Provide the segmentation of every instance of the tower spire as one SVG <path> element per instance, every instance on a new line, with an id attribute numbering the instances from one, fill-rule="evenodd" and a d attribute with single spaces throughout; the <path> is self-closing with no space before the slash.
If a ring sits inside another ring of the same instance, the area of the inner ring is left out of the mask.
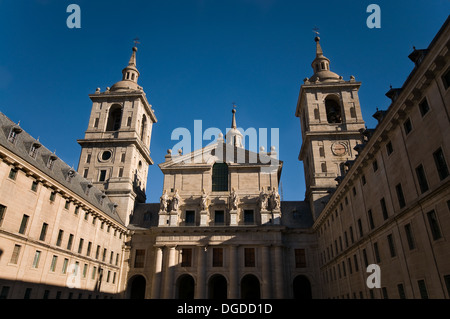
<path id="1" fill-rule="evenodd" d="M 136 66 L 136 53 L 138 49 L 135 45 L 132 49 L 132 53 L 127 66 L 122 70 L 122 80 L 116 83 L 111 87 L 111 91 L 129 91 L 142 90 L 142 88 L 137 85 L 137 81 L 140 74 Z"/>
<path id="2" fill-rule="evenodd" d="M 316 32 L 316 36 L 314 40 L 316 43 L 316 56 L 311 65 L 313 69 L 314 74 L 310 79 L 311 82 L 317 82 L 315 81 L 324 82 L 336 82 L 340 80 L 340 76 L 335 73 L 330 71 L 330 60 L 323 55 L 323 51 L 320 42 L 320 37 L 318 36 L 318 32 Z"/>
<path id="3" fill-rule="evenodd" d="M 243 147 L 242 141 L 243 137 L 242 133 L 237 129 L 236 120 L 236 106 L 234 102 L 233 104 L 231 129 L 227 132 L 226 137 L 226 144 L 238 147 Z"/>

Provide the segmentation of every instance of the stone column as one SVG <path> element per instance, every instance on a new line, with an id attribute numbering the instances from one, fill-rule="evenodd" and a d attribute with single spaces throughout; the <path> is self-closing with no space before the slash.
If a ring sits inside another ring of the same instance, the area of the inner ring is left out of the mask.
<path id="1" fill-rule="evenodd" d="M 239 293 L 238 289 L 239 285 L 238 262 L 238 246 L 234 245 L 230 245 L 232 246 L 229 246 L 230 260 L 230 273 L 229 271 L 230 285 L 229 294 L 228 298 L 231 299 L 238 299 L 239 297 Z"/>
<path id="2" fill-rule="evenodd" d="M 275 296 L 273 296 L 277 299 L 283 299 L 284 297 L 284 289 L 283 258 L 282 247 L 281 245 L 278 245 L 274 246 L 274 266 L 275 274 L 274 288 Z"/>
<path id="3" fill-rule="evenodd" d="M 206 250 L 206 246 L 199 246 L 197 249 L 197 255 L 198 253 L 197 260 L 198 265 L 197 270 L 197 281 L 195 294 L 195 298 L 198 299 L 206 299 L 206 254 L 207 254 Z"/>
<path id="4" fill-rule="evenodd" d="M 268 246 L 264 246 L 261 248 L 262 252 L 262 293 L 261 297 L 264 299 L 270 299 L 271 297 L 271 286 L 270 265 L 271 262 L 270 257 L 270 251 Z"/>
<path id="5" fill-rule="evenodd" d="M 161 298 L 161 286 L 162 274 L 163 252 L 163 247 L 156 247 L 155 260 L 155 271 L 153 275 L 152 289 L 151 298 L 153 299 L 157 299 Z"/>
<path id="6" fill-rule="evenodd" d="M 170 246 L 172 247 L 168 247 L 168 260 L 167 267 L 165 271 L 165 275 L 164 294 L 164 298 L 167 299 L 172 299 L 175 297 L 174 294 L 174 276 L 176 261 L 176 251 L 175 246 Z"/>

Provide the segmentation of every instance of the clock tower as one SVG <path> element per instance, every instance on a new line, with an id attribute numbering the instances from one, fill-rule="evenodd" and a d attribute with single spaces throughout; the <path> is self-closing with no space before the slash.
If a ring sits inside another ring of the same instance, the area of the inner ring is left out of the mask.
<path id="1" fill-rule="evenodd" d="M 91 115 L 84 139 L 77 140 L 82 148 L 78 168 L 78 173 L 88 180 L 90 184 L 100 189 L 117 205 L 116 209 L 123 222 L 128 225 L 130 216 L 133 212 L 136 203 L 144 203 L 146 199 L 145 191 L 147 182 L 148 167 L 154 163 L 150 156 L 150 146 L 153 123 L 157 121 L 152 107 L 149 103 L 142 87 L 138 85 L 138 78 L 140 74 L 136 66 L 136 56 L 137 48 L 133 47 L 132 54 L 127 66 L 122 71 L 122 80 L 109 87 L 103 93 L 98 88 L 95 93 L 89 95 L 92 102 Z"/>
<path id="2" fill-rule="evenodd" d="M 330 70 L 330 60 L 324 56 L 320 43 L 320 38 L 316 36 L 316 56 L 312 63 L 313 74 L 310 78 L 306 78 L 301 86 L 295 115 L 300 118 L 302 141 L 299 160 L 303 161 L 306 184 L 306 191 L 305 198 L 310 204 L 314 219 L 318 217 L 329 198 L 330 194 L 337 186 L 337 178 L 344 174 L 344 163 L 355 158 L 354 147 L 361 142 L 361 135 L 360 130 L 365 128 L 358 96 L 358 91 L 361 84 L 352 75 L 347 82 L 340 76 Z"/>

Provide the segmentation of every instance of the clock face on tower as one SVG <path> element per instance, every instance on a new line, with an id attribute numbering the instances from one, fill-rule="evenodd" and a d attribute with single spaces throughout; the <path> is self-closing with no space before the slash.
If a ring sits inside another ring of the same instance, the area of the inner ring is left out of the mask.
<path id="1" fill-rule="evenodd" d="M 347 153 L 347 149 L 345 144 L 341 142 L 335 142 L 337 143 L 333 143 L 331 147 L 332 153 L 337 156 L 341 156 Z"/>

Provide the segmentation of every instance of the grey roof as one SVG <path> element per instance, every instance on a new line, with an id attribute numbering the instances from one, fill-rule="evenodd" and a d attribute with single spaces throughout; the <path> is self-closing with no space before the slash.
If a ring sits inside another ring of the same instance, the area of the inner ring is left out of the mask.
<path id="1" fill-rule="evenodd" d="M 0 144 L 4 147 L 48 176 L 64 186 L 97 208 L 116 221 L 123 225 L 125 225 L 115 210 L 113 202 L 100 190 L 93 185 L 86 196 L 86 190 L 90 182 L 77 173 L 74 169 L 58 158 L 55 160 L 51 169 L 46 166 L 51 155 L 55 156 L 55 154 L 46 148 L 37 140 L 23 130 L 19 133 L 13 143 L 7 140 L 13 126 L 19 129 L 19 125 L 10 120 L 7 116 L 0 112 Z M 31 147 L 35 143 L 42 145 L 38 148 L 36 158 L 30 156 Z M 75 173 L 72 178 L 68 178 L 69 171 L 74 171 Z M 102 203 L 102 195 L 105 196 Z"/>

